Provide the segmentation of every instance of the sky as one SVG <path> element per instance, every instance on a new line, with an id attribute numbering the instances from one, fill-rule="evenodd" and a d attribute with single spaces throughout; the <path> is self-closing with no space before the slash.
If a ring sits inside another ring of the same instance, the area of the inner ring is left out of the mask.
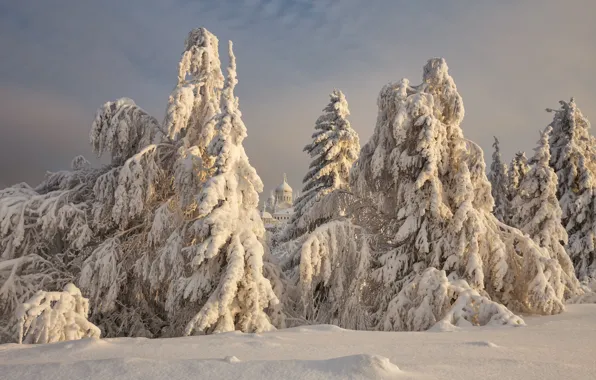
<path id="1" fill-rule="evenodd" d="M 465 104 L 466 116 L 462 126 L 466 137 L 480 144 L 490 162 L 493 136 L 499 137 L 504 158 L 509 161 L 517 150 L 526 150 L 530 156 L 539 133 L 553 118 L 544 108 L 558 108 L 558 101 L 573 96 L 586 117 L 596 120 L 596 41 L 596 2 L 592 0 L 475 1 L 443 0 L 406 1 L 398 0 L 96 0 L 16 1 L 0 0 L 0 188 L 24 181 L 33 185 L 42 181 L 45 172 L 68 169 L 74 155 L 93 156 L 87 137 L 96 109 L 108 101 L 127 96 L 158 119 L 163 119 L 167 98 L 176 81 L 177 67 L 187 32 L 202 25 L 219 37 L 222 66 L 227 65 L 226 40 L 233 40 L 238 67 L 240 108 L 249 133 L 244 145 L 251 162 L 265 183 L 264 199 L 286 172 L 294 191 L 299 190 L 310 159 L 301 149 L 309 142 L 315 122 L 334 88 L 343 90 L 351 108 L 350 120 L 364 145 L 373 132 L 377 112 L 376 101 L 381 86 L 405 77 L 415 84 L 421 81 L 422 67 L 430 57 L 445 57 Z"/>

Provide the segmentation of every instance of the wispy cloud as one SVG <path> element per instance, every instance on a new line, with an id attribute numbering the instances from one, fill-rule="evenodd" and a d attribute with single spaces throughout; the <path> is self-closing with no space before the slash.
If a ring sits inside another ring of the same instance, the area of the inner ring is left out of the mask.
<path id="1" fill-rule="evenodd" d="M 541 110 L 557 105 L 559 99 L 575 95 L 585 114 L 596 118 L 593 68 L 596 52 L 592 36 L 596 34 L 596 25 L 591 19 L 596 7 L 592 0 L 491 2 L 486 1 L 324 0 L 214 0 L 210 1 L 146 0 L 87 2 L 68 0 L 57 2 L 13 2 L 0 5 L 0 85 L 12 106 L 0 108 L 0 132 L 4 138 L 0 139 L 0 162 L 22 162 L 23 170 L 14 170 L 4 163 L 0 170 L 0 182 L 32 181 L 39 173 L 68 163 L 70 157 L 87 148 L 86 134 L 96 108 L 106 101 L 121 96 L 128 96 L 160 118 L 175 77 L 176 65 L 186 33 L 193 27 L 206 26 L 223 41 L 234 39 L 239 68 L 238 94 L 249 133 L 246 151 L 268 187 L 274 185 L 285 170 L 296 188 L 309 162 L 301 148 L 308 142 L 315 120 L 327 101 L 327 95 L 335 86 L 345 91 L 352 110 L 352 123 L 365 143 L 375 124 L 377 93 L 383 84 L 405 77 L 418 81 L 423 63 L 432 56 L 445 56 L 464 99 L 467 113 L 464 133 L 489 150 L 493 135 L 500 136 L 506 156 L 519 149 L 532 149 L 538 130 L 546 125 L 550 116 Z M 47 129 L 69 144 L 47 144 L 37 133 L 41 117 L 52 114 Z M 21 138 L 24 149 L 9 149 Z M 14 132 L 15 116 L 18 120 L 18 132 Z"/>

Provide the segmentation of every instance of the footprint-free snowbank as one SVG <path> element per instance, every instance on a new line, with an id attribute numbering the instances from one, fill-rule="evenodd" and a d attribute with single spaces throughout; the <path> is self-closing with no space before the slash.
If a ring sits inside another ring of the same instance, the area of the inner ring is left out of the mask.
<path id="1" fill-rule="evenodd" d="M 117 380 L 256 379 L 272 380 L 313 379 L 467 379 L 582 380 L 595 378 L 596 370 L 596 305 L 568 305 L 566 313 L 547 317 L 524 317 L 527 326 L 518 328 L 496 327 L 462 327 L 452 332 L 373 332 L 344 330 L 330 326 L 307 326 L 261 334 L 228 333 L 206 336 L 166 339 L 125 338 L 98 340 L 88 339 L 44 345 L 0 345 L 0 380 L 35 380 L 40 379 L 81 380 Z"/>
<path id="2" fill-rule="evenodd" d="M 168 380 L 179 379 L 199 379 L 203 380 L 236 379 L 266 380 L 281 379 L 287 380 L 394 379 L 400 378 L 400 370 L 386 358 L 373 355 L 355 355 L 323 360 L 265 360 L 244 362 L 233 357 L 221 359 L 193 359 L 171 360 L 144 359 L 135 357 L 76 361 L 63 363 L 59 362 L 50 362 L 26 365 L 18 364 L 3 366 L 1 377 L 8 379 L 97 379 L 142 380 L 164 379 Z"/>

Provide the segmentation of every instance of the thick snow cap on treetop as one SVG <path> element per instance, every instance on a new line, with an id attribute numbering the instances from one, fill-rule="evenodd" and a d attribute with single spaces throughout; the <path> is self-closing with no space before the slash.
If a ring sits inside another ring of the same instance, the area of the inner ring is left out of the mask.
<path id="1" fill-rule="evenodd" d="M 190 145 L 197 143 L 203 145 L 207 144 L 212 137 L 214 125 L 207 125 L 208 121 L 217 115 L 220 111 L 220 97 L 224 82 L 218 50 L 218 41 L 217 37 L 204 28 L 197 28 L 190 32 L 185 42 L 185 48 L 179 64 L 177 85 L 170 95 L 164 122 L 164 126 L 170 139 L 175 140 L 186 137 Z"/>

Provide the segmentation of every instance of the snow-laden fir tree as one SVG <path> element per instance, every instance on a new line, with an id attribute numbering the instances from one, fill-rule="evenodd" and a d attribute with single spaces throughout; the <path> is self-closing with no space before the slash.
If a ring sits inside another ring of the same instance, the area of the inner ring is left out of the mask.
<path id="1" fill-rule="evenodd" d="M 15 339 L 14 323 L 13 319 L 15 308 L 38 291 L 44 289 L 60 289 L 73 279 L 73 266 L 81 249 L 91 241 L 93 235 L 88 216 L 90 205 L 88 201 L 93 187 L 92 181 L 103 171 L 90 168 L 87 161 L 81 157 L 76 157 L 71 164 L 73 170 L 47 174 L 45 181 L 35 188 L 23 183 L 0 191 L 0 341 L 10 341 Z"/>
<path id="2" fill-rule="evenodd" d="M 324 220 L 314 220 L 308 211 L 329 194 L 336 190 L 348 190 L 350 170 L 357 157 L 360 149 L 359 138 L 347 119 L 349 115 L 348 103 L 343 93 L 335 89 L 330 95 L 330 102 L 323 110 L 323 114 L 318 118 L 315 124 L 315 131 L 312 136 L 313 141 L 304 147 L 304 151 L 308 153 L 312 160 L 309 166 L 309 170 L 303 179 L 303 188 L 301 194 L 294 203 L 294 213 L 291 220 L 283 234 L 284 240 L 292 239 L 306 232 L 311 231 Z"/>
<path id="3" fill-rule="evenodd" d="M 507 192 L 507 196 L 509 204 L 517 194 L 519 187 L 519 185 L 524 178 L 526 174 L 530 169 L 527 158 L 525 152 L 519 151 L 515 155 L 511 161 L 509 167 L 508 173 Z M 510 224 L 511 222 L 511 216 L 512 210 L 508 209 L 507 214 L 505 219 L 505 223 Z"/>
<path id="4" fill-rule="evenodd" d="M 263 275 L 263 260 L 264 250 L 262 243 L 264 227 L 258 211 L 258 193 L 262 191 L 263 184 L 254 168 L 250 165 L 242 144 L 247 133 L 238 108 L 238 99 L 234 95 L 234 89 L 237 82 L 235 59 L 230 41 L 229 48 L 230 62 L 226 84 L 222 92 L 222 111 L 217 117 L 213 139 L 208 147 L 209 154 L 215 158 L 214 175 L 208 180 L 198 196 L 198 219 L 188 226 L 187 232 L 197 241 L 193 246 L 185 248 L 195 271 L 186 286 L 195 286 L 200 293 L 205 291 L 196 285 L 214 280 L 217 285 L 208 293 L 197 299 L 206 298 L 200 310 L 187 326 L 186 333 L 212 331 L 220 332 L 238 330 L 249 332 L 258 332 L 274 329 L 264 309 L 278 302 L 270 283 Z M 225 264 L 215 273 L 212 262 Z"/>
<path id="5" fill-rule="evenodd" d="M 176 335 L 183 333 L 240 330 L 247 331 L 264 331 L 272 328 L 264 309 L 277 302 L 270 283 L 263 276 L 263 226 L 257 210 L 258 192 L 262 190 L 262 184 L 255 170 L 250 166 L 242 145 L 246 132 L 233 91 L 236 83 L 235 60 L 230 47 L 230 64 L 228 80 L 224 89 L 217 88 L 219 63 L 216 38 L 203 28 L 190 32 L 180 66 L 178 85 L 171 97 L 165 122 L 168 138 L 156 139 L 133 155 L 117 170 L 125 174 L 125 180 L 105 181 L 101 194 L 104 201 L 100 204 L 112 207 L 95 215 L 110 214 L 120 230 L 105 239 L 86 260 L 81 277 L 81 285 L 90 293 L 98 309 L 107 314 L 121 304 L 143 310 L 155 310 L 166 326 L 161 333 Z M 141 284 L 137 287 L 123 287 L 128 283 Z M 148 289 L 142 286 L 144 280 L 150 283 Z"/>
<path id="6" fill-rule="evenodd" d="M 549 165 L 551 157 L 550 152 L 549 138 L 552 128 L 548 127 L 542 133 L 533 157 L 530 161 L 531 167 L 519 184 L 517 193 L 511 204 L 512 217 L 511 224 L 530 236 L 538 245 L 546 250 L 552 259 L 557 260 L 561 268 L 560 273 L 554 272 L 550 273 L 551 276 L 560 275 L 562 287 L 555 289 L 558 297 L 568 299 L 581 293 L 580 285 L 576 277 L 572 263 L 564 247 L 567 242 L 567 233 L 561 222 L 562 212 L 556 195 L 557 187 L 557 177 L 554 171 Z"/>
<path id="7" fill-rule="evenodd" d="M 99 338 L 101 334 L 100 329 L 87 320 L 89 309 L 89 301 L 83 297 L 79 289 L 71 283 L 65 286 L 62 292 L 51 292 L 39 291 L 30 299 L 18 307 L 16 313 L 17 314 L 19 343 L 34 344 L 41 344 L 80 339 L 90 337 Z"/>
<path id="8" fill-rule="evenodd" d="M 289 318 L 289 324 L 312 323 L 333 324 L 352 329 L 366 329 L 369 325 L 364 292 L 370 259 L 367 237 L 358 226 L 354 225 L 347 211 L 354 199 L 349 192 L 349 174 L 360 148 L 358 134 L 350 127 L 348 104 L 342 91 L 334 90 L 330 95 L 330 101 L 316 122 L 312 142 L 303 149 L 312 157 L 309 171 L 304 178 L 302 193 L 294 204 L 295 213 L 284 229 L 274 236 L 275 256 L 281 258 L 287 280 L 284 300 L 284 309 Z"/>
<path id="9" fill-rule="evenodd" d="M 352 189 L 360 198 L 369 198 L 379 219 L 387 220 L 375 233 L 378 263 L 372 277 L 381 287 L 376 307 L 379 319 L 378 327 L 384 329 L 425 329 L 444 317 L 445 310 L 441 309 L 435 314 L 431 310 L 436 302 L 454 302 L 461 291 L 444 292 L 441 299 L 424 294 L 420 297 L 408 293 L 407 288 L 420 281 L 420 276 L 440 276 L 445 272 L 453 287 L 458 280 L 463 280 L 488 301 L 499 303 L 513 310 L 544 314 L 557 313 L 563 311 L 563 298 L 555 291 L 561 287 L 561 266 L 533 241 L 519 231 L 500 222 L 492 213 L 494 203 L 481 149 L 474 143 L 464 138 L 460 126 L 464 113 L 463 103 L 443 59 L 430 59 L 424 68 L 422 85 L 412 86 L 407 79 L 383 87 L 378 100 L 379 112 L 374 134 L 364 147 L 352 173 Z M 496 319 L 502 311 L 494 309 Z"/>
<path id="10" fill-rule="evenodd" d="M 109 152 L 113 164 L 109 171 L 99 177 L 94 186 L 93 221 L 97 229 L 103 232 L 101 239 L 91 250 L 83 264 L 79 282 L 83 291 L 91 297 L 93 319 L 98 321 L 107 336 L 118 335 L 152 336 L 161 333 L 162 325 L 168 325 L 168 334 L 181 334 L 183 326 L 196 311 L 193 307 L 181 308 L 171 300 L 175 297 L 161 288 L 176 289 L 176 277 L 185 267 L 185 261 L 180 261 L 180 272 L 165 267 L 157 280 L 155 271 L 150 271 L 152 263 L 160 254 L 164 245 L 183 244 L 175 235 L 186 220 L 195 218 L 198 205 L 197 195 L 211 173 L 212 158 L 206 152 L 213 135 L 214 116 L 218 114 L 223 78 L 220 67 L 217 38 L 203 27 L 189 32 L 178 68 L 177 84 L 169 98 L 163 125 L 127 99 L 106 103 L 98 112 L 90 134 L 92 144 L 98 155 Z M 144 281 L 149 281 L 153 286 L 144 287 Z M 114 315 L 122 316 L 116 321 L 112 320 Z"/>
<path id="11" fill-rule="evenodd" d="M 586 281 L 596 278 L 596 203 L 595 195 L 596 179 L 595 139 L 589 133 L 590 125 L 588 120 L 581 112 L 572 98 L 570 102 L 560 101 L 561 109 L 548 111 L 554 112 L 554 119 L 550 125 L 553 129 L 550 139 L 551 155 L 550 164 L 556 172 L 558 179 L 558 187 L 557 194 L 562 211 L 562 220 L 569 237 L 567 250 L 573 262 L 578 278 Z"/>
<path id="12" fill-rule="evenodd" d="M 231 65 L 230 78 L 224 95 L 216 37 L 202 28 L 191 31 L 187 39 L 178 72 L 177 84 L 169 99 L 165 121 L 160 123 L 129 99 L 107 102 L 98 112 L 90 133 L 91 144 L 98 155 L 107 155 L 111 162 L 102 169 L 92 169 L 83 158 L 73 160 L 73 171 L 53 173 L 38 187 L 16 186 L 0 192 L 0 276 L 2 317 L 14 314 L 15 307 L 40 289 L 59 289 L 74 279 L 91 303 L 91 319 L 109 336 L 151 336 L 183 334 L 190 320 L 198 313 L 196 331 L 223 331 L 236 328 L 258 332 L 272 327 L 263 310 L 276 301 L 269 283 L 262 275 L 264 264 L 266 274 L 273 276 L 277 273 L 272 263 L 263 263 L 262 226 L 256 207 L 262 185 L 254 169 L 249 164 L 241 144 L 246 134 L 233 92 L 235 82 L 235 63 Z M 226 103 L 225 112 L 221 112 L 221 101 Z"/>
<path id="13" fill-rule="evenodd" d="M 495 203 L 493 211 L 498 220 L 505 223 L 508 207 L 508 200 L 507 193 L 508 177 L 507 166 L 503 163 L 499 145 L 499 141 L 495 136 L 493 145 L 494 149 L 492 157 L 491 169 L 488 177 L 492 187 L 491 193 Z"/>

